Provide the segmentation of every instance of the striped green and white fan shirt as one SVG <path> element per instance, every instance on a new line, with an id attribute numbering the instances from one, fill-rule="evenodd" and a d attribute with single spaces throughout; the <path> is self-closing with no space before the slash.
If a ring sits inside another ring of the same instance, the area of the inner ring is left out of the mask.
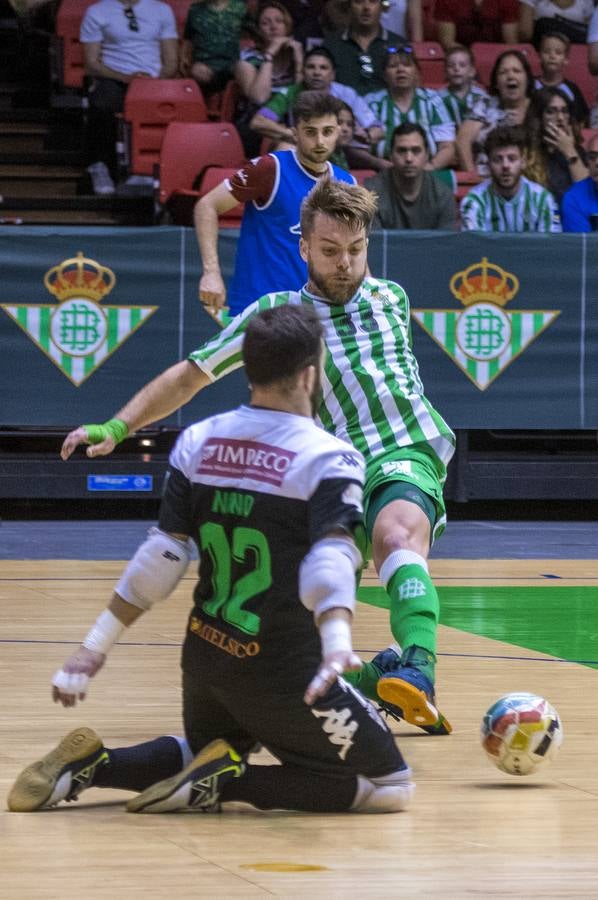
<path id="1" fill-rule="evenodd" d="M 367 277 L 349 303 L 342 306 L 330 305 L 304 289 L 300 292 L 279 292 L 266 295 L 248 307 L 218 335 L 189 356 L 213 381 L 242 365 L 241 349 L 244 332 L 251 317 L 261 310 L 287 303 L 305 303 L 313 306 L 323 324 L 327 351 L 323 379 L 323 398 L 318 417 L 321 425 L 329 432 L 353 444 L 369 462 L 380 455 L 417 444 L 426 444 L 443 465 L 449 461 L 454 451 L 454 434 L 424 395 L 416 359 L 412 351 L 408 296 L 395 282 Z"/>
<path id="2" fill-rule="evenodd" d="M 381 123 L 386 132 L 385 138 L 377 147 L 378 155 L 388 157 L 391 149 L 391 138 L 395 127 L 406 122 L 418 123 L 422 126 L 428 138 L 430 157 L 435 156 L 440 142 L 455 140 L 455 124 L 437 91 L 418 87 L 414 92 L 411 107 L 403 113 L 395 103 L 390 93 L 386 89 L 368 94 L 365 98 L 377 121 Z"/>
<path id="3" fill-rule="evenodd" d="M 562 232 L 558 207 L 551 193 L 541 185 L 522 176 L 519 189 L 512 199 L 505 199 L 494 190 L 491 178 L 471 189 L 461 202 L 460 209 L 463 230 L 518 233 L 525 232 L 550 233 L 558 233 Z"/>

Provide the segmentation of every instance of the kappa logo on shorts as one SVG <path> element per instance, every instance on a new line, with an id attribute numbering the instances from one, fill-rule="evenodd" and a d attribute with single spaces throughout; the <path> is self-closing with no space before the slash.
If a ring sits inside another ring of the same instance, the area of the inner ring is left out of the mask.
<path id="1" fill-rule="evenodd" d="M 328 738 L 331 743 L 341 748 L 338 752 L 338 756 L 344 761 L 348 752 L 353 745 L 353 738 L 359 726 L 357 722 L 351 718 L 351 710 L 348 708 L 338 709 L 319 710 L 311 708 L 312 714 L 319 719 L 325 719 L 322 723 L 322 727 Z"/>
<path id="2" fill-rule="evenodd" d="M 58 299 L 58 305 L 42 304 L 1 304 L 3 309 L 77 388 L 157 310 L 158 306 L 100 306 L 101 302 L 115 286 L 116 278 L 113 271 L 79 252 L 76 257 L 65 260 L 47 271 L 44 278 L 44 286 Z"/>
<path id="3" fill-rule="evenodd" d="M 197 470 L 198 474 L 236 479 L 249 478 L 278 486 L 282 484 L 287 471 L 297 454 L 282 448 L 258 442 L 228 438 L 215 438 L 207 440 L 202 449 L 202 458 Z"/>
<path id="4" fill-rule="evenodd" d="M 437 344 L 445 351 L 468 378 L 481 390 L 485 390 L 561 313 L 557 310 L 504 310 L 505 305 L 519 292 L 519 278 L 483 257 L 480 261 L 453 275 L 449 285 L 451 293 L 465 308 L 459 311 L 444 309 L 412 309 L 412 316 Z"/>

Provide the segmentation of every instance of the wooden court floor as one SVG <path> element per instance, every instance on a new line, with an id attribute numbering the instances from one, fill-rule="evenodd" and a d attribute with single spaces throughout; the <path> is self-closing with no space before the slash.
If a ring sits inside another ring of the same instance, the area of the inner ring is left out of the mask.
<path id="1" fill-rule="evenodd" d="M 440 704 L 455 726 L 451 737 L 431 738 L 406 725 L 394 725 L 396 737 L 415 774 L 417 789 L 412 811 L 386 816 L 261 813 L 244 806 L 228 806 L 222 815 L 131 816 L 123 811 L 124 792 L 91 790 L 76 803 L 38 814 L 0 813 L 0 899 L 9 900 L 36 898 L 208 898 L 212 897 L 375 898 L 559 897 L 598 898 L 598 809 L 597 670 L 508 643 L 445 626 L 440 628 L 438 684 Z M 0 791 L 4 798 L 19 769 L 45 752 L 75 724 L 88 724 L 100 733 L 108 746 L 124 746 L 159 734 L 181 732 L 178 664 L 179 648 L 193 581 L 189 574 L 168 602 L 142 619 L 113 650 L 105 670 L 98 675 L 84 704 L 68 711 L 51 703 L 49 680 L 103 606 L 123 565 L 110 560 L 0 561 Z M 541 774 L 518 779 L 499 773 L 486 760 L 479 744 L 479 723 L 486 708 L 502 693 L 525 689 L 549 697 L 564 721 L 565 741 L 558 760 Z M 590 591 L 598 586 L 598 562 L 551 561 L 435 560 L 431 571 L 438 584 L 536 584 L 539 572 L 555 572 L 560 585 L 582 582 Z M 366 659 L 390 641 L 386 611 L 360 603 L 354 631 L 356 648 Z"/>

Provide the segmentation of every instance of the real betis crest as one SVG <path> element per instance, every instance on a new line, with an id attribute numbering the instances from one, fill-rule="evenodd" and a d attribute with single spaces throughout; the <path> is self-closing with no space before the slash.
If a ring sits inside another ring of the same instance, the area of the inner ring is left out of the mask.
<path id="1" fill-rule="evenodd" d="M 504 310 L 505 306 L 519 290 L 519 281 L 515 275 L 490 262 L 485 256 L 481 261 L 452 276 L 449 289 L 465 308 L 464 310 L 412 309 L 412 316 L 480 390 L 485 390 L 556 318 L 561 311 L 534 310 L 530 311 Z"/>
<path id="2" fill-rule="evenodd" d="M 101 302 L 115 286 L 116 278 L 112 270 L 78 252 L 76 257 L 64 261 L 46 272 L 43 285 L 58 299 L 58 304 L 0 304 L 2 308 L 63 373 L 74 385 L 79 386 L 155 312 L 157 306 L 100 306 Z"/>

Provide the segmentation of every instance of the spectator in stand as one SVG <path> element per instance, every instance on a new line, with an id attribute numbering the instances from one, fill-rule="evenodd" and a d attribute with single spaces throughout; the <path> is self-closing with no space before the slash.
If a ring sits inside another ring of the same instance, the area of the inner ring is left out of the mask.
<path id="1" fill-rule="evenodd" d="M 109 195 L 114 193 L 117 174 L 116 143 L 117 137 L 117 125 L 115 114 L 122 112 L 128 86 L 134 78 L 173 78 L 178 69 L 178 39 L 175 18 L 170 6 L 157 0 L 101 0 L 87 8 L 82 20 L 80 38 L 83 49 L 85 73 L 92 78 L 89 93 L 88 157 L 90 163 L 88 167 L 95 194 Z"/>
<path id="2" fill-rule="evenodd" d="M 338 81 L 353 88 L 360 95 L 365 95 L 384 88 L 384 59 L 389 46 L 398 47 L 406 42 L 404 37 L 387 30 L 381 26 L 382 0 L 350 0 L 348 27 L 343 33 L 327 34 L 324 45 L 331 53 L 336 63 Z"/>
<path id="3" fill-rule="evenodd" d="M 300 230 L 299 217 L 301 203 L 320 177 L 327 176 L 333 179 L 354 183 L 353 175 L 329 162 L 337 144 L 339 132 L 338 118 L 342 103 L 330 94 L 306 90 L 297 100 L 294 112 L 296 149 L 267 154 L 251 161 L 229 180 L 225 180 L 197 202 L 194 216 L 202 266 L 199 288 L 200 301 L 212 310 L 223 308 L 226 298 L 226 290 L 221 273 L 218 255 L 218 216 L 241 202 L 245 204 L 233 275 L 229 287 L 228 297 L 231 316 L 236 316 L 249 304 L 270 291 L 300 289 L 307 277 L 306 266 L 299 253 Z"/>
<path id="4" fill-rule="evenodd" d="M 339 114 L 339 126 L 340 132 L 335 153 L 330 158 L 331 162 L 349 170 L 369 169 L 379 171 L 392 165 L 389 161 L 373 155 L 366 144 L 355 137 L 356 124 L 353 112 L 349 105 L 341 101 L 341 108 Z"/>
<path id="5" fill-rule="evenodd" d="M 521 125 L 527 128 L 529 117 L 529 109 L 534 88 L 534 79 L 527 57 L 517 50 L 505 50 L 497 59 L 492 69 L 490 81 L 490 97 L 477 100 L 457 132 L 457 151 L 460 169 L 470 171 L 476 170 L 482 175 L 488 175 L 489 171 L 483 147 L 486 137 L 498 124 Z"/>
<path id="6" fill-rule="evenodd" d="M 581 91 L 576 83 L 564 77 L 564 71 L 568 62 L 570 42 L 565 35 L 554 32 L 542 36 L 539 46 L 539 55 L 541 67 L 541 76 L 535 79 L 534 86 L 537 91 L 545 87 L 558 87 L 572 103 L 572 114 L 582 127 L 588 120 L 589 108 Z"/>
<path id="7" fill-rule="evenodd" d="M 269 0 L 259 8 L 257 19 L 257 30 L 254 47 L 241 50 L 240 58 L 235 67 L 235 79 L 240 89 L 241 97 L 237 105 L 235 124 L 243 141 L 246 153 L 249 158 L 259 154 L 260 137 L 251 130 L 249 123 L 256 111 L 269 100 L 273 94 L 288 86 L 301 81 L 303 68 L 303 47 L 292 35 L 293 20 L 285 6 L 277 0 Z"/>
<path id="8" fill-rule="evenodd" d="M 251 27 L 251 18 L 247 11 L 245 0 L 195 0 L 189 8 L 185 25 L 181 64 L 181 71 L 184 76 L 194 78 L 205 93 L 219 92 L 233 76 L 235 64 L 239 57 L 241 33 L 245 27 Z"/>
<path id="9" fill-rule="evenodd" d="M 515 43 L 519 40 L 518 29 L 519 8 L 517 0 L 435 0 L 434 15 L 437 25 L 438 40 L 446 51 L 456 43 L 468 46 L 475 41 Z"/>
<path id="10" fill-rule="evenodd" d="M 295 23 L 294 33 L 296 38 L 301 41 L 306 51 L 322 44 L 327 33 L 337 31 L 343 32 L 347 27 L 349 18 L 347 0 L 283 0 L 292 15 Z"/>
<path id="11" fill-rule="evenodd" d="M 382 26 L 395 33 L 406 37 L 412 42 L 423 41 L 423 17 L 421 0 L 383 0 L 382 4 L 383 10 L 381 21 Z"/>
<path id="12" fill-rule="evenodd" d="M 464 230 L 517 233 L 522 232 L 553 233 L 561 231 L 557 204 L 552 195 L 541 185 L 527 179 L 523 174 L 525 162 L 526 134 L 522 128 L 501 124 L 487 136 L 485 147 L 491 177 L 470 190 L 461 203 L 461 221 Z"/>
<path id="13" fill-rule="evenodd" d="M 581 137 L 579 125 L 573 115 L 573 106 L 571 101 L 561 89 L 556 87 L 546 87 L 535 93 L 532 102 L 532 118 L 530 126 L 530 136 L 525 173 L 529 178 L 541 184 L 548 189 L 559 203 L 567 190 L 575 183 L 587 178 L 588 172 L 585 162 L 586 156 Z"/>
<path id="14" fill-rule="evenodd" d="M 378 212 L 374 220 L 373 228 L 398 229 L 454 229 L 456 220 L 455 200 L 451 189 L 428 170 L 429 156 L 426 133 L 418 123 L 405 122 L 393 130 L 391 148 L 391 167 L 364 181 L 364 186 L 378 194 Z"/>
<path id="15" fill-rule="evenodd" d="M 294 138 L 292 113 L 296 100 L 303 91 L 322 91 L 331 94 L 349 105 L 353 111 L 357 125 L 357 136 L 367 137 L 368 143 L 374 143 L 383 137 L 383 131 L 367 103 L 351 88 L 335 81 L 335 64 L 330 52 L 323 47 L 316 47 L 305 54 L 302 81 L 278 92 L 253 117 L 250 124 L 251 129 L 259 135 L 270 139 L 276 143 L 278 147 L 292 145 Z"/>
<path id="16" fill-rule="evenodd" d="M 526 42 L 532 41 L 538 49 L 543 34 L 558 32 L 566 36 L 571 43 L 586 43 L 588 36 L 588 26 L 594 10 L 594 0 L 520 0 L 519 17 L 519 40 Z"/>
<path id="17" fill-rule="evenodd" d="M 586 233 L 598 230 L 598 133 L 590 139 L 586 156 L 589 170 L 589 177 L 575 183 L 564 195 L 561 206 L 563 231 L 567 232 Z"/>
<path id="18" fill-rule="evenodd" d="M 419 87 L 419 65 L 410 45 L 397 48 L 389 48 L 385 57 L 383 69 L 386 89 L 367 95 L 366 99 L 377 121 L 381 122 L 385 130 L 385 138 L 378 147 L 378 155 L 388 158 L 391 149 L 392 137 L 396 126 L 408 121 L 420 124 L 425 131 L 430 154 L 427 169 L 445 169 L 453 165 L 455 158 L 455 127 L 437 91 Z"/>
<path id="19" fill-rule="evenodd" d="M 438 91 L 450 116 L 456 127 L 460 126 L 475 104 L 479 99 L 488 100 L 488 92 L 475 81 L 476 73 L 475 62 L 471 48 L 460 45 L 455 45 L 446 52 L 445 59 L 445 71 L 447 86 Z"/>

